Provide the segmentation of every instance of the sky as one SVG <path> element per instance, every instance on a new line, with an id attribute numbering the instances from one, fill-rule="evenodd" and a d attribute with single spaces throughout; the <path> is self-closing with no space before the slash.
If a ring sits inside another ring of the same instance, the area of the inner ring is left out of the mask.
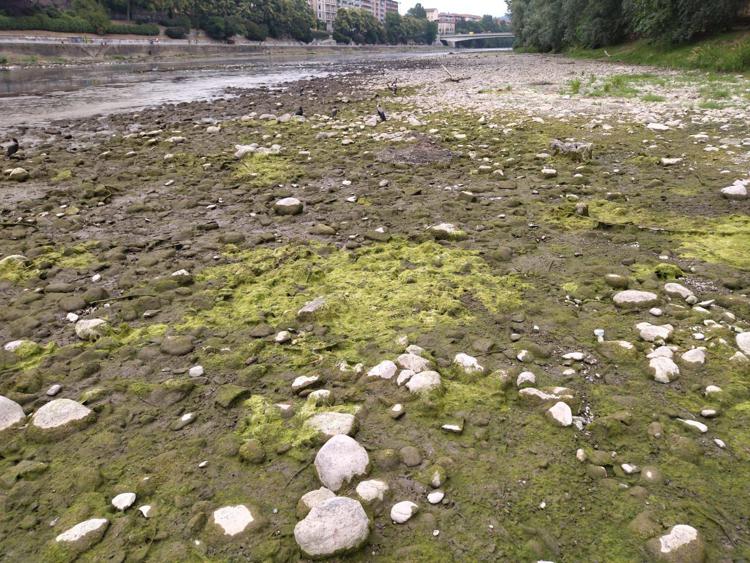
<path id="1" fill-rule="evenodd" d="M 507 6 L 503 0 L 421 0 L 422 6 L 426 8 L 436 8 L 442 12 L 464 13 L 480 15 L 490 14 L 494 16 L 503 16 L 507 10 Z M 399 11 L 403 14 L 419 0 L 400 0 Z"/>

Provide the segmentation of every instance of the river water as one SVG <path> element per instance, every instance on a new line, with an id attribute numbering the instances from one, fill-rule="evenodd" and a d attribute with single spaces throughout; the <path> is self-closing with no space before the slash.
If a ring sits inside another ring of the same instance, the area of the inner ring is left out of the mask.
<path id="1" fill-rule="evenodd" d="M 17 68 L 0 71 L 0 133 L 15 131 L 26 126 L 39 126 L 58 119 L 80 118 L 103 114 L 133 111 L 162 104 L 212 99 L 226 96 L 228 88 L 253 88 L 263 86 L 276 86 L 287 82 L 328 76 L 332 74 L 354 72 L 364 63 L 376 61 L 395 61 L 407 58 L 443 56 L 447 51 L 392 51 L 386 52 L 308 56 L 303 55 L 295 59 L 282 57 L 260 57 L 226 60 L 203 60 L 151 63 L 123 63 Z"/>

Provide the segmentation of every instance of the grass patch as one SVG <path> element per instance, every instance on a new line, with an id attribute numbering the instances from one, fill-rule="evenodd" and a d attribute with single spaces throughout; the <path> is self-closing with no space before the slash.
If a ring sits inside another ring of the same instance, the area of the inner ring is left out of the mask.
<path id="1" fill-rule="evenodd" d="M 666 97 L 654 94 L 646 94 L 642 96 L 641 95 L 641 100 L 645 102 L 652 102 L 657 103 L 666 101 Z"/>
<path id="2" fill-rule="evenodd" d="M 581 58 L 604 59 L 608 61 L 657 66 L 680 69 L 698 69 L 716 72 L 750 73 L 750 32 L 739 31 L 721 35 L 691 44 L 675 46 L 658 45 L 642 40 L 618 46 L 596 49 L 571 48 L 566 53 L 571 56 Z"/>

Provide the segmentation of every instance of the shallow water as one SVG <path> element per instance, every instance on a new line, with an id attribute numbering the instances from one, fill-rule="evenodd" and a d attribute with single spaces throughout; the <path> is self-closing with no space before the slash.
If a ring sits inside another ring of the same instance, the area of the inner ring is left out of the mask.
<path id="1" fill-rule="evenodd" d="M 240 59 L 158 63 L 129 63 L 83 66 L 79 65 L 23 68 L 14 68 L 0 72 L 0 101 L 1 111 L 0 131 L 40 125 L 59 119 L 83 118 L 95 115 L 138 110 L 163 104 L 212 99 L 225 96 L 229 88 L 254 88 L 262 86 L 274 86 L 288 82 L 327 76 L 333 73 L 351 72 L 360 64 L 376 61 L 393 61 L 405 58 L 442 56 L 445 52 L 395 52 L 386 53 L 355 54 L 316 56 L 300 56 L 296 58 L 263 56 L 245 57 Z"/>

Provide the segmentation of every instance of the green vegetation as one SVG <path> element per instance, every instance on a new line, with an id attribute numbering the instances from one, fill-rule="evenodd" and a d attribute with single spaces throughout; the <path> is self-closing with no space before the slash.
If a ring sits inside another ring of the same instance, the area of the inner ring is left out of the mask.
<path id="1" fill-rule="evenodd" d="M 388 348 L 399 330 L 416 327 L 450 326 L 471 321 L 473 315 L 463 302 L 468 297 L 481 308 L 495 315 L 521 305 L 521 292 L 528 287 L 515 276 L 494 276 L 486 263 L 474 252 L 445 247 L 430 241 L 415 246 L 402 241 L 393 242 L 370 246 L 353 254 L 328 247 L 298 245 L 271 250 L 261 249 L 231 255 L 235 263 L 204 270 L 198 281 L 221 280 L 221 286 L 232 290 L 232 299 L 219 301 L 213 308 L 187 319 L 185 324 L 234 327 L 261 321 L 260 311 L 268 317 L 293 324 L 297 311 L 308 302 L 324 295 L 327 304 L 320 313 L 333 333 L 343 339 L 340 347 L 345 350 L 367 342 L 374 342 Z"/>
<path id="2" fill-rule="evenodd" d="M 349 9 L 339 9 L 334 24 L 334 37 L 338 42 L 347 43 L 374 44 L 379 43 L 404 44 L 411 42 L 428 45 L 434 42 L 437 35 L 437 24 L 421 17 L 417 17 L 413 15 L 401 16 L 397 13 L 391 12 L 386 15 L 385 24 L 378 21 L 373 14 L 365 10 Z"/>
<path id="3" fill-rule="evenodd" d="M 511 5 L 517 47 L 537 51 L 560 51 L 566 49 L 599 49 L 623 43 L 626 39 L 637 38 L 643 40 L 627 47 L 625 52 L 607 53 L 624 62 L 656 64 L 737 72 L 750 68 L 750 40 L 746 35 L 735 42 L 706 42 L 696 49 L 689 43 L 711 35 L 728 31 L 735 22 L 742 4 L 741 0 L 718 0 L 710 3 L 699 0 L 668 1 L 664 0 L 512 0 Z"/>
<path id="4" fill-rule="evenodd" d="M 750 32 L 735 32 L 720 35 L 691 44 L 677 45 L 654 44 L 643 40 L 609 48 L 589 49 L 578 47 L 570 47 L 565 54 L 580 58 L 604 59 L 613 62 L 648 65 L 684 69 L 697 69 L 718 72 L 748 72 L 750 68 Z"/>
<path id="5" fill-rule="evenodd" d="M 220 40 L 226 40 L 236 35 L 242 35 L 252 40 L 263 40 L 268 36 L 276 38 L 290 37 L 307 43 L 313 39 L 312 29 L 315 23 L 313 11 L 305 0 L 188 0 L 166 0 L 156 3 L 149 0 L 74 0 L 69 10 L 62 11 L 52 7 L 38 7 L 0 11 L 0 30 L 42 30 L 71 33 L 124 34 L 128 33 L 154 36 L 159 34 L 158 23 L 168 28 L 167 36 L 174 38 L 186 37 L 191 27 L 203 29 L 210 37 Z M 135 21 L 135 24 L 113 24 L 109 18 L 122 18 Z"/>

